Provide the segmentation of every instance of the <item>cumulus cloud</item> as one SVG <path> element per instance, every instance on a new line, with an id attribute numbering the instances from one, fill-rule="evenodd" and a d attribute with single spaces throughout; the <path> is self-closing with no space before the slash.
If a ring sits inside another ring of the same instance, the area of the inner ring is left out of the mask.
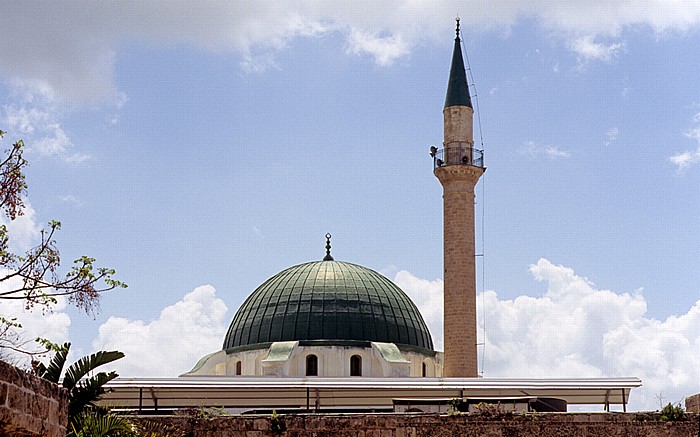
<path id="1" fill-rule="evenodd" d="M 442 321 L 443 311 L 443 281 L 439 279 L 431 281 L 415 277 L 410 273 L 406 271 L 400 271 L 395 274 L 394 283 L 406 292 L 419 309 L 425 320 L 434 341 L 434 346 L 436 350 L 443 350 L 443 325 Z"/>
<path id="2" fill-rule="evenodd" d="M 292 39 L 338 32 L 346 37 L 349 53 L 371 55 L 379 64 L 386 65 L 410 52 L 413 47 L 435 38 L 444 38 L 447 26 L 458 12 L 462 14 L 464 28 L 473 31 L 496 28 L 508 30 L 522 17 L 531 18 L 541 26 L 571 41 L 571 49 L 585 59 L 608 59 L 622 49 L 624 42 L 600 43 L 595 38 L 617 38 L 625 28 L 644 26 L 659 32 L 686 30 L 700 23 L 700 5 L 694 2 L 652 0 L 638 3 L 632 0 L 571 2 L 548 0 L 533 2 L 515 2 L 507 0 L 465 4 L 456 0 L 409 0 L 338 2 L 311 0 L 236 2 L 213 0 L 202 2 L 145 2 L 137 0 L 93 2 L 65 0 L 48 2 L 25 1 L 5 3 L 3 10 L 4 23 L 0 31 L 0 73 L 8 80 L 19 79 L 36 87 L 48 87 L 60 98 L 74 101 L 119 100 L 119 92 L 113 84 L 113 71 L 119 43 L 127 39 L 139 39 L 151 44 L 171 44 L 185 42 L 211 51 L 239 53 L 243 68 L 257 70 L 275 66 L 273 53 L 287 46 Z"/>
<path id="3" fill-rule="evenodd" d="M 522 155 L 527 155 L 534 158 L 535 157 L 543 156 L 553 160 L 558 159 L 566 158 L 570 157 L 570 152 L 566 150 L 561 149 L 557 146 L 550 146 L 540 145 L 532 141 L 526 141 L 523 146 L 518 149 L 518 153 Z"/>
<path id="4" fill-rule="evenodd" d="M 93 350 L 118 350 L 125 353 L 126 357 L 114 363 L 112 367 L 123 377 L 173 377 L 190 370 L 199 359 L 205 355 L 220 349 L 227 327 L 227 307 L 221 299 L 217 298 L 215 289 L 208 284 L 196 288 L 187 294 L 178 302 L 162 310 L 158 319 L 148 322 L 112 316 L 99 327 L 98 337 L 92 343 Z"/>
<path id="5" fill-rule="evenodd" d="M 484 363 L 484 375 L 488 377 L 598 377 L 635 376 L 642 380 L 643 386 L 632 392 L 630 408 L 652 410 L 658 408 L 657 396 L 662 396 L 666 402 L 681 402 L 684 397 L 700 391 L 700 304 L 700 300 L 684 314 L 657 320 L 646 315 L 647 305 L 641 292 L 621 293 L 601 289 L 569 268 L 541 259 L 529 267 L 534 280 L 547 283 L 547 291 L 539 297 L 523 295 L 511 300 L 501 300 L 495 291 L 487 291 L 477 297 L 479 341 L 486 344 L 479 350 Z M 405 271 L 396 274 L 396 283 L 415 299 L 429 325 L 437 343 L 442 344 L 442 329 L 434 329 L 442 320 L 442 304 L 428 304 L 441 296 L 442 282 L 422 280 Z M 481 328 L 485 319 L 486 331 Z"/>

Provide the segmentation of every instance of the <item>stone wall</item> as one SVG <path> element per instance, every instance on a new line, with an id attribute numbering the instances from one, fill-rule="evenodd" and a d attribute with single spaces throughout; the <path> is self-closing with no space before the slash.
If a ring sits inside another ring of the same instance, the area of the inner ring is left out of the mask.
<path id="1" fill-rule="evenodd" d="M 689 396 L 685 398 L 685 407 L 687 412 L 700 413 L 700 394 L 696 394 L 696 395 Z"/>
<path id="2" fill-rule="evenodd" d="M 58 386 L 12 366 L 0 360 L 0 435 L 21 436 L 64 437 L 66 433 L 68 396 L 67 392 Z"/>
<path id="3" fill-rule="evenodd" d="M 162 422 L 179 428 L 183 435 L 189 437 L 213 437 L 236 436 L 256 437 L 280 435 L 289 437 L 311 435 L 317 436 L 406 437 L 436 436 L 537 437 L 619 437 L 687 437 L 700 435 L 700 414 L 689 414 L 686 421 L 672 422 L 658 422 L 658 414 L 650 413 L 539 413 L 522 415 L 489 415 L 479 414 L 453 416 L 430 414 L 303 415 L 279 416 L 276 425 L 270 416 L 223 416 L 206 418 L 196 414 L 191 416 L 153 417 L 148 419 Z"/>

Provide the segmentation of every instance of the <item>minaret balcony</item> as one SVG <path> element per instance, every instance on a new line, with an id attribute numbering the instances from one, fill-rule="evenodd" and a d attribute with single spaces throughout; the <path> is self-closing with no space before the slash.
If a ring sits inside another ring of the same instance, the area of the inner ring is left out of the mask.
<path id="1" fill-rule="evenodd" d="M 437 149 L 431 146 L 430 154 L 433 158 L 434 162 L 434 170 L 435 170 L 441 167 L 457 165 L 478 167 L 480 168 L 484 168 L 484 163 L 483 150 L 475 149 L 469 146 L 451 146 L 444 149 Z"/>

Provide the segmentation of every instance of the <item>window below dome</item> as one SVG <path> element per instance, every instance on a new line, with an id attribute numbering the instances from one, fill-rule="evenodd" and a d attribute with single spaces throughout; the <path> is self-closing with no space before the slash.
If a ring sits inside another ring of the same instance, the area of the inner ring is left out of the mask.
<path id="1" fill-rule="evenodd" d="M 350 376 L 362 376 L 362 358 L 358 355 L 353 355 L 350 360 Z"/>
<path id="2" fill-rule="evenodd" d="M 318 376 L 318 357 L 315 355 L 311 354 L 306 357 L 306 376 Z"/>
<path id="3" fill-rule="evenodd" d="M 235 367 L 235 375 L 241 375 L 242 373 L 242 363 L 241 361 L 237 361 Z"/>

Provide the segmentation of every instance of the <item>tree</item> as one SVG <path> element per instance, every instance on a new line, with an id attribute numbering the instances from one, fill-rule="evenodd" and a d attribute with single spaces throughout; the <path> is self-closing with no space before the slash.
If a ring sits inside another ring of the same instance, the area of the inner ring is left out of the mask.
<path id="1" fill-rule="evenodd" d="M 46 347 L 55 353 L 47 366 L 37 360 L 32 362 L 33 372 L 38 376 L 54 383 L 59 384 L 68 391 L 69 395 L 68 411 L 69 423 L 68 429 L 73 429 L 79 427 L 79 419 L 97 409 L 96 402 L 104 392 L 104 385 L 118 376 L 117 372 L 100 372 L 96 374 L 91 374 L 99 367 L 122 358 L 124 354 L 118 351 L 101 351 L 82 358 L 68 367 L 63 374 L 64 368 L 71 344 L 56 345 L 44 340 Z"/>
<path id="2" fill-rule="evenodd" d="M 66 296 L 69 302 L 89 314 L 94 314 L 99 307 L 99 293 L 117 288 L 125 288 L 126 284 L 114 279 L 115 269 L 95 266 L 95 259 L 87 256 L 82 256 L 74 261 L 68 272 L 62 276 L 59 272 L 61 257 L 54 238 L 62 225 L 57 221 L 50 221 L 45 229 L 40 230 L 40 243 L 20 256 L 10 251 L 8 230 L 4 224 L 0 224 L 0 284 L 11 284 L 0 292 L 0 300 L 22 300 L 28 310 L 36 306 L 45 311 L 50 310 L 60 296 Z M 24 202 L 28 186 L 25 179 L 24 170 L 28 163 L 23 156 L 24 143 L 20 139 L 7 151 L 5 159 L 0 162 L 0 211 L 11 221 L 24 214 Z M 10 348 L 25 352 L 16 329 L 21 327 L 12 316 L 7 317 L 0 314 L 0 348 Z M 0 130 L 0 140 L 6 133 Z"/>

